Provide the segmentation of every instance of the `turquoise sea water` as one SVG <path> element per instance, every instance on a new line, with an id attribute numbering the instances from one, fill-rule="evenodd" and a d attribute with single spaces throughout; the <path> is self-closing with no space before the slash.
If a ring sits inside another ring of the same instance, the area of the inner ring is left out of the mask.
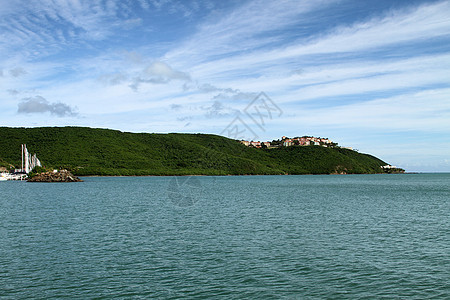
<path id="1" fill-rule="evenodd" d="M 258 299 L 267 298 L 312 299 L 323 298 L 450 299 L 450 174 L 406 174 L 402 175 L 192 177 L 154 177 L 84 178 L 84 183 L 46 183 L 0 182 L 0 299 L 34 298 L 133 298 Z"/>

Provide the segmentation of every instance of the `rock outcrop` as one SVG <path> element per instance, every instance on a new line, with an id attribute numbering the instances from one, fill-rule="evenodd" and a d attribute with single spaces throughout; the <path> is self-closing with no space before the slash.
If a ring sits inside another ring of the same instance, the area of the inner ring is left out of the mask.
<path id="1" fill-rule="evenodd" d="M 82 182 L 82 180 L 75 176 L 70 172 L 66 170 L 61 170 L 57 172 L 46 172 L 38 174 L 28 179 L 28 182 Z"/>

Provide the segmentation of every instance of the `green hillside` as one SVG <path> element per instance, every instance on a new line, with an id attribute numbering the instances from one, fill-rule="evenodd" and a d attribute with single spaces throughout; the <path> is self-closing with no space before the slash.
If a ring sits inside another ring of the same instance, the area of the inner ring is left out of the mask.
<path id="1" fill-rule="evenodd" d="M 0 159 L 0 168 L 2 168 L 9 169 L 11 166 L 12 165 L 8 163 L 1 158 Z"/>
<path id="2" fill-rule="evenodd" d="M 129 133 L 112 130 L 74 127 L 12 128 L 0 127 L 0 162 L 12 164 L 19 167 L 21 162 L 20 145 L 25 143 L 31 153 L 36 153 L 44 166 L 56 168 L 68 168 L 78 176 L 89 175 L 232 175 L 255 174 L 320 174 L 343 173 L 381 173 L 380 166 L 386 163 L 372 156 L 341 148 L 327 148 L 318 146 L 296 147 L 286 147 L 274 149 L 257 149 L 247 147 L 234 140 L 215 135 L 203 134 L 163 134 Z"/>

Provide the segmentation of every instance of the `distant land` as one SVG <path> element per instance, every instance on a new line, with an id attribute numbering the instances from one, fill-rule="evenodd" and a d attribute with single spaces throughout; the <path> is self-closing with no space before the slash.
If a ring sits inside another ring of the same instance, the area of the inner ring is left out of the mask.
<path id="1" fill-rule="evenodd" d="M 55 127 L 21 128 L 0 127 L 0 166 L 7 167 L 14 166 L 19 169 L 21 162 L 21 144 L 26 144 L 30 152 L 37 154 L 44 167 L 70 170 L 77 176 L 97 175 L 104 176 L 178 175 L 245 175 L 306 174 L 373 174 L 386 172 L 380 167 L 388 164 L 372 155 L 359 153 L 353 150 L 336 147 L 308 146 L 296 146 L 262 149 L 245 146 L 239 141 L 216 135 L 206 134 L 191 134 L 173 133 L 167 134 L 145 133 L 130 133 L 113 130 L 82 127 Z"/>

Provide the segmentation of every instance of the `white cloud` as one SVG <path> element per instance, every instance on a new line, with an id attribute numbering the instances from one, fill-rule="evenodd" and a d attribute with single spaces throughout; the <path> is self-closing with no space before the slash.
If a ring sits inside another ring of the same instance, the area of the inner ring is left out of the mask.
<path id="1" fill-rule="evenodd" d="M 107 85 L 118 85 L 123 83 L 127 81 L 128 79 L 128 75 L 124 73 L 119 72 L 117 73 L 101 75 L 99 78 L 100 81 Z"/>
<path id="2" fill-rule="evenodd" d="M 145 68 L 139 75 L 133 78 L 133 82 L 129 85 L 133 90 L 137 90 L 141 84 L 145 83 L 156 84 L 167 84 L 173 80 L 177 80 L 186 82 L 191 80 L 190 75 L 184 72 L 179 71 L 174 69 L 166 63 L 160 61 L 156 61 L 150 65 Z"/>
<path id="3" fill-rule="evenodd" d="M 450 10 L 450 2 L 445 1 L 434 4 L 420 6 L 411 11 L 391 11 L 388 15 L 383 18 L 375 18 L 366 22 L 356 24 L 350 27 L 342 27 L 336 29 L 328 35 L 302 45 L 294 45 L 284 50 L 278 58 L 283 57 L 289 57 L 308 54 L 329 53 L 355 51 L 359 51 L 377 47 L 403 43 L 411 41 L 426 40 L 441 36 L 448 36 L 450 33 L 450 19 L 448 18 Z"/>
<path id="4" fill-rule="evenodd" d="M 18 77 L 24 75 L 28 74 L 27 73 L 24 69 L 20 67 L 16 67 L 16 68 L 9 70 L 9 74 L 14 77 Z"/>
<path id="5" fill-rule="evenodd" d="M 408 42 L 423 42 L 433 38 L 450 36 L 450 20 L 448 16 L 450 12 L 450 2 L 445 1 L 434 4 L 421 6 L 411 11 L 404 12 L 400 11 L 389 14 L 383 18 L 375 18 L 368 21 L 336 29 L 326 34 L 313 39 L 297 40 L 286 46 L 280 46 L 274 49 L 252 50 L 223 58 L 215 59 L 216 48 L 206 49 L 198 48 L 205 61 L 210 61 L 192 67 L 192 74 L 201 77 L 216 74 L 218 69 L 222 74 L 231 76 L 236 75 L 235 70 L 244 70 L 250 73 L 254 70 L 259 74 L 263 74 L 266 67 L 281 64 L 285 65 L 292 64 L 293 60 L 297 62 L 311 62 L 310 55 L 329 54 L 343 52 L 359 52 L 382 47 L 397 45 Z M 209 44 L 221 46 L 222 37 L 207 36 Z M 189 56 L 191 52 L 189 47 L 179 49 L 179 52 Z M 203 37 L 195 37 L 190 43 L 195 44 L 202 42 Z M 258 39 L 250 39 L 258 44 L 252 46 L 261 46 L 262 41 Z M 313 60 L 320 64 L 320 58 Z M 233 54 L 230 50 L 227 54 Z"/>
<path id="6" fill-rule="evenodd" d="M 306 124 L 310 123 L 322 126 L 334 127 L 363 130 L 380 130 L 384 132 L 414 131 L 423 133 L 428 132 L 447 132 L 450 128 L 450 102 L 446 100 L 450 94 L 450 88 L 438 89 L 401 95 L 392 97 L 380 98 L 365 102 L 361 102 L 334 107 L 310 108 L 298 104 L 296 111 L 300 112 L 294 116 L 290 116 L 289 120 L 298 124 Z"/>
<path id="7" fill-rule="evenodd" d="M 49 113 L 56 116 L 60 117 L 73 116 L 77 115 L 72 107 L 71 107 L 66 104 L 60 102 L 52 103 L 48 102 L 46 99 L 41 96 L 31 97 L 22 99 L 20 103 L 18 104 L 18 108 L 17 112 L 20 114 L 46 113 Z"/>
<path id="8" fill-rule="evenodd" d="M 39 57 L 58 52 L 67 47 L 89 46 L 89 42 L 103 40 L 117 33 L 117 29 L 130 29 L 141 24 L 141 20 L 135 17 L 129 18 L 125 16 L 129 4 L 110 0 L 73 1 L 69 0 L 56 1 L 50 0 L 18 0 L 9 2 L 8 8 L 1 12 L 0 25 L 2 32 L 0 39 L 0 50 L 4 53 L 10 53 L 15 56 L 18 50 L 22 57 L 30 58 Z"/>
<path id="9" fill-rule="evenodd" d="M 152 64 L 145 69 L 144 72 L 147 75 L 154 78 L 163 78 L 169 80 L 190 80 L 190 76 L 186 73 L 179 71 L 175 70 L 166 63 L 159 61 L 157 61 Z"/>
<path id="10" fill-rule="evenodd" d="M 18 90 L 12 89 L 8 89 L 7 91 L 10 95 L 14 96 L 19 94 L 20 92 Z"/>
<path id="11" fill-rule="evenodd" d="M 17 125 L 17 102 L 21 97 L 20 108 L 23 125 L 64 125 L 64 118 L 42 119 L 41 113 L 68 116 L 75 105 L 82 117 L 73 120 L 79 125 L 108 127 L 133 131 L 204 131 L 220 133 L 230 121 L 229 117 L 237 110 L 241 110 L 259 91 L 265 91 L 286 113 L 267 128 L 267 138 L 273 138 L 290 131 L 294 134 L 333 134 L 349 144 L 386 154 L 376 143 L 371 143 L 365 132 L 382 135 L 393 132 L 412 131 L 420 135 L 448 133 L 450 83 L 446 80 L 450 62 L 447 46 L 450 35 L 450 1 L 429 2 L 417 7 L 408 2 L 405 9 L 377 12 L 364 19 L 354 17 L 352 1 L 289 1 L 255 0 L 211 7 L 186 23 L 190 30 L 179 30 L 164 43 L 154 42 L 153 38 L 174 33 L 163 24 L 153 23 L 152 17 L 154 13 L 170 17 L 189 16 L 207 6 L 206 2 L 190 3 L 174 9 L 175 2 L 141 0 L 135 3 L 128 1 L 97 0 L 87 1 L 20 0 L 6 2 L 0 9 L 0 52 L 0 67 L 2 118 L 4 124 Z M 343 17 L 335 28 L 329 23 L 315 31 L 310 31 L 322 18 L 327 22 L 327 13 L 334 13 L 333 9 L 339 9 Z M 139 36 L 133 44 L 121 43 L 119 30 L 131 30 Z M 39 94 L 49 99 L 64 99 L 60 106 L 35 96 Z M 402 140 L 393 142 L 407 146 Z M 388 7 L 381 3 L 378 8 Z"/>
<path id="12" fill-rule="evenodd" d="M 278 37 L 263 35 L 278 29 L 281 29 L 296 22 L 299 15 L 308 13 L 314 10 L 336 2 L 336 0 L 300 1 L 277 1 L 257 0 L 247 2 L 242 6 L 219 19 L 216 15 L 211 16 L 211 19 L 200 27 L 197 33 L 179 48 L 169 52 L 165 57 L 171 61 L 188 62 L 195 64 L 207 61 L 214 57 L 226 56 L 266 45 L 278 40 Z"/>

